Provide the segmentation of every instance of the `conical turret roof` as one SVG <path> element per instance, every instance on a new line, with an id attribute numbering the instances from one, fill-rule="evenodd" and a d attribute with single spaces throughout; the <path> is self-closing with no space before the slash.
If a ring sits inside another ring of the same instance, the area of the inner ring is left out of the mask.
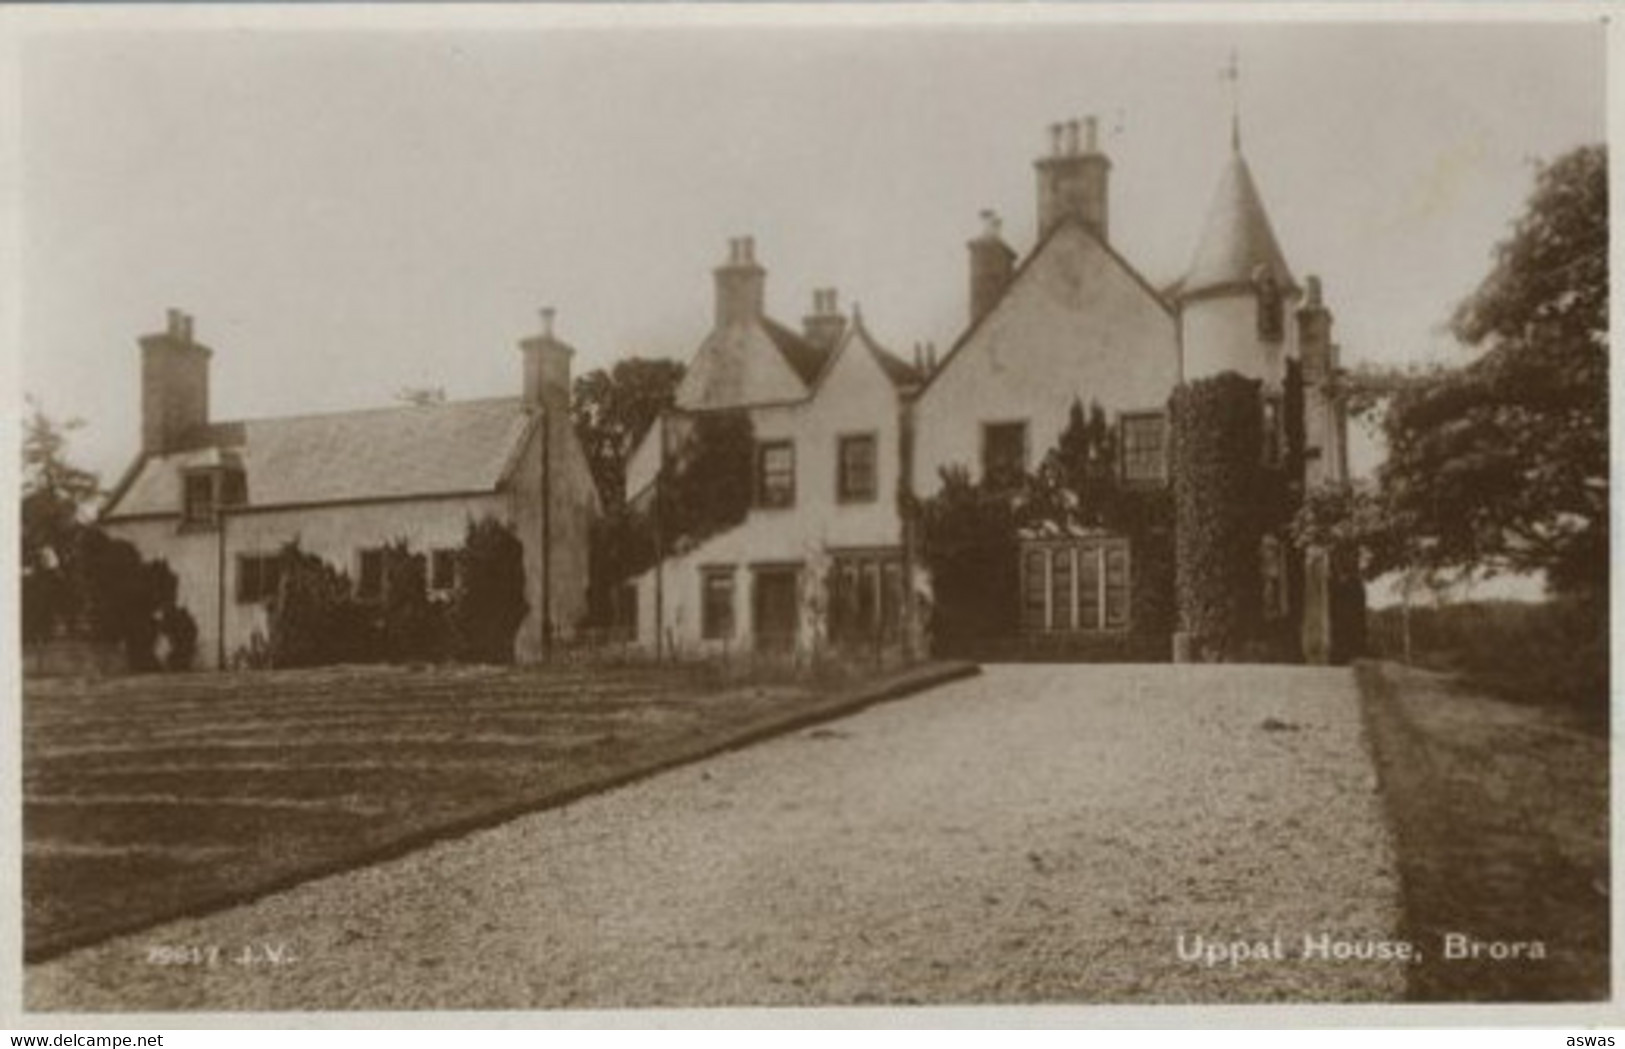
<path id="1" fill-rule="evenodd" d="M 1296 289 L 1296 285 L 1274 233 L 1250 171 L 1239 149 L 1234 151 L 1226 168 L 1209 209 L 1203 233 L 1189 268 L 1177 291 L 1180 298 L 1191 298 L 1226 290 L 1252 287 L 1262 265 L 1283 289 Z"/>

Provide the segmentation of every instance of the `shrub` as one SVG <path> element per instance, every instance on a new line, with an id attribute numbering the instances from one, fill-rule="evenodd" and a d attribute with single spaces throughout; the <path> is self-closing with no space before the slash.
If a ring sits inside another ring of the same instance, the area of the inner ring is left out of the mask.
<path id="1" fill-rule="evenodd" d="M 270 666 L 279 667 L 311 667 L 350 661 L 365 661 L 372 658 L 375 647 L 365 612 L 353 597 L 349 577 L 317 557 L 301 550 L 296 540 L 281 549 L 278 590 L 270 602 L 268 650 Z"/>
<path id="2" fill-rule="evenodd" d="M 140 672 L 162 669 L 155 649 L 162 636 L 172 651 L 189 646 L 195 655 L 196 624 L 176 603 L 177 579 L 164 561 L 143 561 L 137 549 L 127 541 L 113 539 L 97 528 L 86 528 L 79 534 L 72 578 L 64 577 L 60 582 L 77 589 L 91 639 L 122 646 L 129 669 Z"/>
<path id="3" fill-rule="evenodd" d="M 422 554 L 413 554 L 404 539 L 384 547 L 382 569 L 382 600 L 374 617 L 379 656 L 388 662 L 417 662 L 442 660 L 450 655 L 449 622 L 444 606 L 431 601 L 428 594 L 426 557 Z"/>
<path id="4" fill-rule="evenodd" d="M 931 572 L 934 597 L 931 626 L 933 642 L 949 652 L 987 638 L 1012 635 L 1019 623 L 1019 598 L 1017 516 L 1011 495 L 972 483 L 963 467 L 942 470 L 940 492 L 920 504 L 921 552 Z"/>
<path id="5" fill-rule="evenodd" d="M 463 548 L 460 553 L 461 569 L 458 588 L 452 610 L 460 659 L 484 663 L 512 663 L 515 636 L 530 608 L 525 596 L 524 548 L 510 528 L 495 519 L 487 518 L 469 523 Z"/>

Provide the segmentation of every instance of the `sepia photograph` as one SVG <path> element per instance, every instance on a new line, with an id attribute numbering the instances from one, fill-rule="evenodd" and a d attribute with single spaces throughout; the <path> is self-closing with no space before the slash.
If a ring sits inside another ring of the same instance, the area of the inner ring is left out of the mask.
<path id="1" fill-rule="evenodd" d="M 1181 1006 L 1356 1006 L 1364 1024 L 1405 1023 L 1411 1005 L 1565 1005 L 1557 1017 L 1612 1016 L 1610 796 L 1609 24 L 1601 7 L 1542 12 L 1254 7 L 241 5 L 10 12 L 13 424 L 18 443 L 13 757 L 17 1022 L 207 1016 L 217 1025 L 492 1013 L 544 1026 L 566 1014 L 706 1025 L 736 1009 L 794 1010 L 803 1024 L 863 1007 L 905 1025 L 966 1005 L 992 1025 L 1121 1005 L 1152 1026 Z"/>

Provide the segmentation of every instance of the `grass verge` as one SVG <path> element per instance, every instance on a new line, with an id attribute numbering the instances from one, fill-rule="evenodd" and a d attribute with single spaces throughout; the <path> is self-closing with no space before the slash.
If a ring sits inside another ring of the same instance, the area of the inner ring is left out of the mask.
<path id="1" fill-rule="evenodd" d="M 1608 740 L 1569 712 L 1493 700 L 1455 677 L 1364 661 L 1356 666 L 1368 734 L 1400 860 L 1405 936 L 1422 950 L 1424 960 L 1411 971 L 1407 997 L 1417 1001 L 1528 1002 L 1602 1000 L 1609 996 L 1609 899 Z M 1475 943 L 1482 945 L 1468 956 L 1451 957 L 1448 949 Z"/>

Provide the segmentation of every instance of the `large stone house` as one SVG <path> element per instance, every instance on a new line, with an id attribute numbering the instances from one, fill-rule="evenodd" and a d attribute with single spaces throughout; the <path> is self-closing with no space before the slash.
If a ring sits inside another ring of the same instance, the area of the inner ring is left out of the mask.
<path id="1" fill-rule="evenodd" d="M 166 330 L 142 337 L 141 451 L 102 509 L 100 522 L 109 535 L 132 542 L 146 559 L 164 559 L 178 578 L 178 603 L 192 614 L 199 628 L 198 661 L 203 666 L 227 667 L 267 629 L 265 609 L 275 583 L 275 555 L 290 541 L 347 573 L 361 598 L 377 595 L 384 546 L 404 539 L 412 551 L 426 555 L 430 590 L 448 594 L 455 587 L 458 549 L 470 521 L 491 517 L 510 525 L 523 544 L 528 615 L 515 641 L 517 659 L 539 660 L 551 638 L 567 636 L 586 611 L 588 530 L 599 509 L 597 490 L 568 416 L 572 349 L 554 337 L 550 310 L 541 333 L 522 342 L 522 396 L 293 417 L 221 421 L 210 418 L 209 398 L 211 349 L 194 339 L 192 317 L 172 309 Z"/>
<path id="2" fill-rule="evenodd" d="M 684 650 L 773 643 L 815 644 L 836 624 L 883 633 L 895 628 L 912 580 L 913 545 L 898 508 L 934 494 L 946 469 L 961 467 L 975 480 L 1032 472 L 1060 438 L 1076 403 L 1100 404 L 1116 435 L 1118 481 L 1153 490 L 1171 485 L 1169 398 L 1186 383 L 1231 372 L 1258 384 L 1264 454 L 1277 466 L 1288 445 L 1302 450 L 1296 487 L 1346 479 L 1345 416 L 1329 384 L 1338 361 L 1317 279 L 1298 284 L 1277 241 L 1237 137 L 1184 278 L 1159 289 L 1122 256 L 1110 240 L 1109 162 L 1091 120 L 1053 126 L 1050 153 L 1037 161 L 1038 240 L 1023 257 L 1003 240 L 996 216 L 969 246 L 969 321 L 939 365 L 916 369 L 881 349 L 856 316 L 847 324 L 834 313 L 834 293 L 821 292 L 800 336 L 762 315 L 763 274 L 748 240 L 738 241 L 717 275 L 717 324 L 697 352 L 677 398 L 677 415 L 734 408 L 749 411 L 757 438 L 756 504 L 745 522 L 639 577 L 639 637 L 646 646 Z M 1108 636 L 1136 630 L 1134 588 L 1152 580 L 1128 536 L 1067 526 L 1022 535 L 1020 631 L 1027 635 Z M 1256 583 L 1265 615 L 1294 621 L 1306 658 L 1324 659 L 1330 650 L 1328 561 L 1315 551 L 1293 551 L 1283 533 L 1263 537 Z M 627 476 L 633 494 L 653 481 L 662 444 L 652 437 L 636 451 Z M 1168 623 L 1156 643 L 1170 654 L 1178 624 Z M 1173 589 L 1172 574 L 1154 584 Z"/>

